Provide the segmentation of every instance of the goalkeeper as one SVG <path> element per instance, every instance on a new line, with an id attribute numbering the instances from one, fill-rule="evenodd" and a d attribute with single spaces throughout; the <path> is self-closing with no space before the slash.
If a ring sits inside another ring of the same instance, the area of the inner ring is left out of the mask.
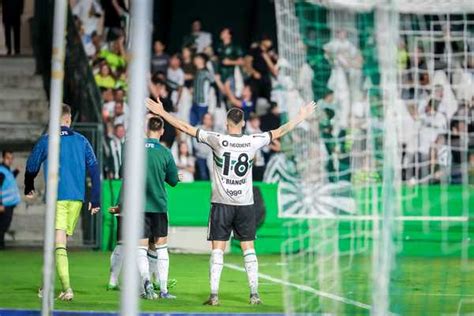
<path id="1" fill-rule="evenodd" d="M 70 128 L 72 119 L 71 114 L 71 108 L 63 103 L 61 123 L 58 191 L 55 218 L 55 227 L 56 231 L 55 240 L 56 245 L 55 252 L 57 270 L 62 286 L 62 290 L 58 298 L 64 301 L 70 301 L 75 297 L 70 284 L 67 248 L 67 236 L 72 236 L 81 211 L 85 195 L 86 169 L 92 179 L 91 202 L 89 206 L 92 215 L 100 211 L 100 174 L 98 165 L 95 155 L 89 142 L 85 137 Z M 44 174 L 47 175 L 48 157 L 48 135 L 45 134 L 39 139 L 27 161 L 25 176 L 25 193 L 28 198 L 33 198 L 35 191 L 34 180 L 44 162 Z M 41 288 L 38 296 L 42 295 Z"/>

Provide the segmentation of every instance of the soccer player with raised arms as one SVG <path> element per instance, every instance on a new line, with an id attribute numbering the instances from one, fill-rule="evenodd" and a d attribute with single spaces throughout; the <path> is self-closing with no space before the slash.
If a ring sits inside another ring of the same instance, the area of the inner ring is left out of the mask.
<path id="1" fill-rule="evenodd" d="M 212 250 L 210 264 L 210 280 L 211 294 L 205 305 L 218 305 L 218 292 L 221 273 L 223 268 L 225 247 L 232 231 L 236 239 L 240 241 L 250 289 L 250 304 L 260 304 L 261 302 L 258 292 L 258 263 L 254 246 L 254 242 L 256 235 L 256 218 L 253 206 L 252 164 L 256 153 L 260 148 L 267 145 L 274 139 L 282 137 L 311 115 L 314 111 L 316 105 L 313 101 L 302 107 L 296 117 L 277 129 L 264 133 L 249 135 L 242 135 L 242 129 L 244 125 L 244 112 L 237 108 L 230 109 L 227 114 L 227 135 L 202 130 L 194 127 L 176 118 L 164 110 L 160 100 L 155 101 L 147 99 L 146 105 L 150 111 L 159 115 L 173 126 L 185 133 L 210 146 L 213 152 L 212 188 L 211 209 L 209 219 L 208 240 L 212 242 Z"/>

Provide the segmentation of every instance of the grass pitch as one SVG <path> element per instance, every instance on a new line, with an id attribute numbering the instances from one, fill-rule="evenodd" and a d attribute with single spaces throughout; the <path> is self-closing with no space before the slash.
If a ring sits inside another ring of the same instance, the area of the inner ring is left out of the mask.
<path id="1" fill-rule="evenodd" d="M 157 312 L 230 313 L 283 313 L 283 289 L 281 285 L 282 273 L 281 258 L 277 255 L 259 255 L 260 273 L 267 276 L 260 278 L 260 293 L 264 304 L 259 306 L 249 306 L 248 301 L 248 286 L 245 272 L 225 267 L 222 274 L 220 290 L 220 307 L 202 306 L 209 293 L 208 274 L 209 255 L 191 255 L 170 253 L 170 278 L 176 278 L 179 284 L 170 292 L 178 296 L 176 300 L 140 301 L 142 311 Z M 391 277 L 391 311 L 401 315 L 429 315 L 474 313 L 474 275 L 472 267 L 465 270 L 461 268 L 459 259 L 442 257 L 404 257 L 397 260 L 398 267 Z M 120 293 L 106 291 L 108 276 L 110 253 L 73 250 L 69 252 L 71 281 L 75 294 L 75 300 L 71 302 L 55 301 L 55 310 L 107 311 L 117 311 L 119 307 Z M 38 250 L 12 250 L 0 252 L 0 308 L 40 309 L 40 300 L 36 295 L 41 277 L 42 252 Z M 341 283 L 340 296 L 347 300 L 351 300 L 370 305 L 371 299 L 370 281 L 371 267 L 369 257 L 354 258 L 351 264 L 345 259 L 341 259 Z M 337 314 L 368 315 L 370 311 L 347 303 L 343 303 L 320 297 L 314 293 L 301 291 L 298 287 L 292 286 L 289 292 L 293 297 L 296 312 L 300 306 L 303 311 L 333 312 Z M 337 294 L 321 284 L 298 279 L 299 272 L 308 267 L 298 266 L 290 280 L 296 284 L 311 284 L 315 289 Z M 243 267 L 242 255 L 225 255 L 225 263 Z M 56 289 L 60 289 L 57 282 Z M 316 270 L 318 265 L 314 263 Z"/>
<path id="2" fill-rule="evenodd" d="M 221 312 L 258 313 L 283 312 L 282 291 L 281 285 L 262 280 L 260 287 L 261 295 L 264 305 L 252 306 L 248 304 L 249 294 L 246 273 L 227 268 L 223 269 L 220 287 L 220 302 L 221 306 L 213 307 L 201 305 L 209 296 L 208 270 L 209 266 L 209 255 L 201 255 L 176 254 L 170 253 L 170 278 L 176 278 L 178 282 L 176 287 L 172 289 L 171 293 L 177 296 L 177 300 L 160 300 L 150 301 L 140 300 L 142 311 L 165 312 L 182 312 L 217 313 Z M 75 293 L 75 299 L 71 302 L 64 302 L 55 300 L 55 310 L 66 310 L 115 311 L 119 310 L 120 293 L 115 291 L 106 291 L 109 273 L 109 261 L 110 253 L 87 251 L 77 251 L 71 250 L 69 255 L 71 284 Z M 0 251 L 0 308 L 40 309 L 41 301 L 36 295 L 41 279 L 42 251 L 38 250 L 31 251 L 21 250 Z M 281 266 L 276 264 L 280 261 L 280 256 L 263 256 L 259 256 L 260 272 L 281 278 Z M 224 262 L 243 266 L 242 256 L 236 255 L 225 255 Z M 57 280 L 55 288 L 59 290 L 60 286 Z"/>

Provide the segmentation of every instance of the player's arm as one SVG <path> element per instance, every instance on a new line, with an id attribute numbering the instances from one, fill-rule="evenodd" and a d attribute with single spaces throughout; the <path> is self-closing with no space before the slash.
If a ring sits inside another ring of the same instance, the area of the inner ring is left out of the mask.
<path id="1" fill-rule="evenodd" d="M 42 163 L 46 160 L 48 147 L 47 149 L 48 144 L 46 136 L 42 136 L 33 149 L 27 161 L 24 182 L 24 194 L 29 197 L 33 196 L 35 189 L 34 184 L 34 180 L 40 170 Z"/>
<path id="2" fill-rule="evenodd" d="M 179 181 L 178 170 L 175 162 L 170 152 L 168 159 L 168 163 L 165 180 L 169 185 L 173 187 L 177 185 Z"/>
<path id="3" fill-rule="evenodd" d="M 91 182 L 92 186 L 91 191 L 91 197 L 90 201 L 91 205 L 91 214 L 97 213 L 100 209 L 100 175 L 99 166 L 96 157 L 88 140 L 84 138 L 86 148 L 85 149 L 86 168 L 91 178 Z"/>
<path id="4" fill-rule="evenodd" d="M 0 173 L 0 189 L 3 185 L 3 183 L 5 179 L 5 177 L 4 173 Z M 0 193 L 0 213 L 4 211 L 4 207 L 2 201 L 2 196 Z"/>
<path id="5" fill-rule="evenodd" d="M 146 101 L 146 105 L 149 111 L 160 116 L 171 125 L 181 131 L 193 137 L 197 137 L 197 129 L 191 125 L 185 122 L 178 119 L 164 110 L 163 106 L 158 97 L 156 102 L 149 98 Z"/>
<path id="6" fill-rule="evenodd" d="M 276 139 L 280 138 L 285 135 L 291 131 L 298 125 L 305 120 L 314 113 L 314 111 L 317 105 L 314 101 L 312 101 L 301 108 L 297 116 L 285 124 L 281 126 L 277 129 L 270 131 L 271 135 L 272 135 L 272 139 Z"/>

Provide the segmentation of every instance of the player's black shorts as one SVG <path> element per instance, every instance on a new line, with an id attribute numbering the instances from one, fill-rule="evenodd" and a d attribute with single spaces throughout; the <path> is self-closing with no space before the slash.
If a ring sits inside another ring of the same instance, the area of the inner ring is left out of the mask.
<path id="1" fill-rule="evenodd" d="M 114 216 L 117 220 L 117 242 L 121 242 L 122 240 L 122 215 L 114 215 Z"/>
<path id="2" fill-rule="evenodd" d="M 251 241 L 255 240 L 256 234 L 256 217 L 254 205 L 238 206 L 212 203 L 209 219 L 208 230 L 208 241 L 228 241 L 232 230 L 235 238 L 240 241 Z"/>
<path id="3" fill-rule="evenodd" d="M 144 224 L 143 233 L 142 237 L 151 239 L 156 238 L 163 237 L 167 237 L 168 233 L 168 214 L 163 212 L 161 213 L 153 213 L 145 212 L 144 215 Z"/>

